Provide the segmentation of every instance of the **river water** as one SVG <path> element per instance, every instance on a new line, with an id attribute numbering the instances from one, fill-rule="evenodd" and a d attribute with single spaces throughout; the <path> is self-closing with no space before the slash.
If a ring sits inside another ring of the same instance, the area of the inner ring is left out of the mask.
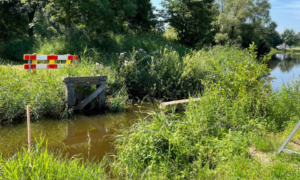
<path id="1" fill-rule="evenodd" d="M 300 74 L 300 54 L 290 54 L 278 53 L 273 55 L 271 59 L 268 63 L 268 68 L 270 68 L 271 69 L 270 76 L 277 78 L 273 80 L 272 85 L 273 89 L 279 89 L 282 85 L 283 83 L 287 83 L 293 79 L 294 78 L 299 78 Z"/>
<path id="2" fill-rule="evenodd" d="M 146 117 L 147 115 L 147 111 L 155 109 L 157 106 L 145 103 L 142 104 L 135 104 L 130 109 L 125 112 L 113 113 L 108 113 L 92 116 L 87 116 L 79 114 L 75 115 L 74 119 L 70 120 L 61 120 L 45 119 L 38 121 L 34 121 L 31 123 L 32 137 L 33 140 L 40 140 L 41 137 L 44 137 L 44 141 L 47 142 L 48 149 L 54 152 L 61 152 L 65 155 L 71 156 L 76 155 L 85 159 L 101 160 L 105 154 L 114 152 L 114 147 L 112 143 L 114 142 L 114 135 L 116 135 L 118 130 L 128 127 L 133 123 L 139 119 L 139 116 Z M 22 148 L 27 147 L 27 125 L 25 121 L 24 123 L 4 126 L 0 126 L 0 153 L 5 157 L 12 156 L 19 150 Z"/>

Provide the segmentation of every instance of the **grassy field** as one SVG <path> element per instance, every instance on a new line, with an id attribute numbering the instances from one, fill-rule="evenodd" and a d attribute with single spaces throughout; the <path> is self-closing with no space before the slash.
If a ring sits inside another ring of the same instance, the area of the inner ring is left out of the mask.
<path id="1" fill-rule="evenodd" d="M 289 49 L 287 48 L 286 50 L 284 49 L 271 48 L 271 50 L 269 54 L 271 55 L 277 53 L 300 53 L 300 49 Z"/>

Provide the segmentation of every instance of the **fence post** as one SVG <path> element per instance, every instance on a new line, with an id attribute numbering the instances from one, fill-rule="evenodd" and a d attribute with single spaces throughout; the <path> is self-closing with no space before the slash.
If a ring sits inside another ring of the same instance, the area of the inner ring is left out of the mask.
<path id="1" fill-rule="evenodd" d="M 27 121 L 28 135 L 28 151 L 30 154 L 31 150 L 31 134 L 30 119 L 30 109 L 28 104 L 27 106 Z"/>

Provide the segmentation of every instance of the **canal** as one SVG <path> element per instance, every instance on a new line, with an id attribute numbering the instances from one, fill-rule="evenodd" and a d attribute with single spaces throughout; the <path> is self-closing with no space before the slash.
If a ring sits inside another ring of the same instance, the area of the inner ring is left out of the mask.
<path id="1" fill-rule="evenodd" d="M 300 72 L 300 54 L 290 54 L 278 53 L 273 55 L 271 59 L 268 63 L 268 68 L 270 68 L 271 69 L 270 76 L 277 78 L 273 80 L 272 85 L 273 89 L 279 89 L 284 83 L 288 83 L 289 82 L 295 78 L 299 78 Z"/>

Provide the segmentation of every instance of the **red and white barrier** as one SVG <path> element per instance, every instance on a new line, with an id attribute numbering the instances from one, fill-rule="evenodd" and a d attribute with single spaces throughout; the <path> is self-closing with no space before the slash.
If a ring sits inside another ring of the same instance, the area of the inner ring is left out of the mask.
<path id="1" fill-rule="evenodd" d="M 60 69 L 64 68 L 69 67 L 69 65 L 59 64 L 31 64 L 31 69 Z M 29 64 L 24 64 L 24 69 L 29 69 Z"/>
<path id="2" fill-rule="evenodd" d="M 24 60 L 28 60 L 28 64 L 24 64 L 24 69 L 28 69 L 29 71 L 33 70 L 33 72 L 36 72 L 36 69 L 60 69 L 72 66 L 72 61 L 77 60 L 78 60 L 78 56 L 76 55 L 47 55 L 25 54 L 24 56 Z M 37 64 L 37 60 L 49 60 L 49 64 Z M 66 62 L 66 64 L 55 64 L 56 59 L 57 60 L 65 60 Z"/>
<path id="3" fill-rule="evenodd" d="M 24 56 L 24 60 L 29 60 L 29 56 L 30 58 L 30 60 L 78 60 L 78 56 L 74 55 L 76 56 L 60 55 L 33 55 L 25 54 Z"/>

